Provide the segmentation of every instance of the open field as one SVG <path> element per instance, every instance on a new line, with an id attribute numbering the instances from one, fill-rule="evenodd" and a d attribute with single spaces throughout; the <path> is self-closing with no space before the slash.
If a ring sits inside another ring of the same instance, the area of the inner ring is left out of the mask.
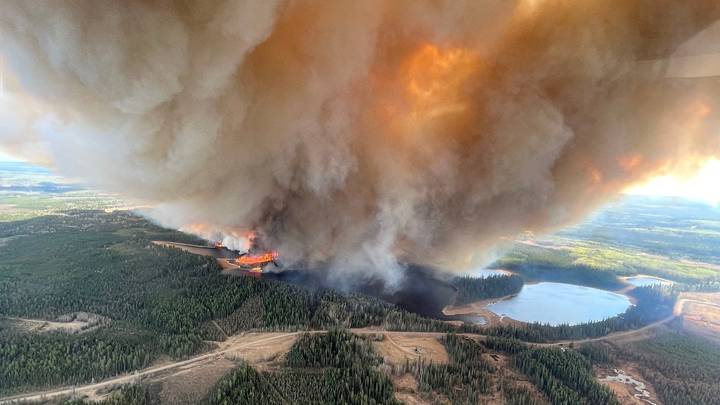
<path id="1" fill-rule="evenodd" d="M 683 325 L 684 329 L 690 332 L 720 343 L 720 293 L 682 293 L 682 303 L 675 311 L 683 316 Z"/>
<path id="2" fill-rule="evenodd" d="M 630 247 L 618 247 L 594 241 L 568 241 L 563 246 L 546 240 L 536 241 L 523 240 L 518 242 L 514 249 L 496 263 L 497 267 L 508 267 L 523 274 L 522 266 L 538 266 L 554 268 L 560 271 L 564 269 L 578 268 L 588 272 L 596 272 L 600 275 L 607 274 L 623 277 L 645 274 L 669 280 L 687 282 L 720 277 L 720 264 L 674 258 L 657 254 L 649 253 Z M 558 237 L 550 237 L 552 241 Z"/>
<path id="3" fill-rule="evenodd" d="M 426 363 L 445 364 L 449 362 L 448 355 L 444 347 L 437 337 L 429 336 L 407 336 L 401 335 L 385 334 L 382 340 L 372 342 L 377 351 L 384 359 L 386 363 L 395 364 L 402 364 L 408 361 L 413 362 L 423 359 Z"/>
<path id="4" fill-rule="evenodd" d="M 4 318 L 0 318 L 8 323 L 10 327 L 20 331 L 35 333 L 64 332 L 62 333 L 79 333 L 93 325 L 88 322 L 84 321 L 58 322 L 41 320 L 8 317 Z"/>
<path id="5" fill-rule="evenodd" d="M 113 195 L 84 189 L 81 185 L 70 183 L 46 169 L 37 167 L 21 162 L 0 162 L 0 222 L 29 219 L 43 215 L 56 214 L 65 210 L 84 209 L 109 209 L 121 207 L 127 205 Z"/>
<path id="6" fill-rule="evenodd" d="M 175 242 L 159 241 L 153 240 L 152 243 L 156 245 L 164 247 L 177 248 L 186 252 L 198 255 L 206 256 L 211 257 L 217 257 L 217 250 L 206 246 L 183 243 Z"/>
<path id="7" fill-rule="evenodd" d="M 194 404 L 206 397 L 210 390 L 217 381 L 243 361 L 250 363 L 257 369 L 261 370 L 273 367 L 280 364 L 282 357 L 296 341 L 298 334 L 270 333 L 250 333 L 238 335 L 218 344 L 218 350 L 224 354 L 220 357 L 210 358 L 205 361 L 190 364 L 143 379 L 144 384 L 160 387 L 160 396 L 162 403 L 171 404 Z"/>
<path id="8" fill-rule="evenodd" d="M 682 298 L 703 302 L 720 306 L 720 293 L 709 293 L 687 292 L 682 293 Z"/>
<path id="9" fill-rule="evenodd" d="M 222 342 L 219 344 L 220 348 L 226 348 L 225 357 L 234 360 L 241 359 L 255 365 L 275 362 L 283 356 L 297 340 L 298 334 L 294 333 L 290 334 L 284 333 L 248 333 L 234 336 L 229 339 L 230 343 Z"/>
<path id="10" fill-rule="evenodd" d="M 720 307 L 709 306 L 696 303 L 690 303 L 687 307 L 687 312 L 684 318 L 684 326 L 685 330 L 704 337 L 720 342 Z"/>
<path id="11" fill-rule="evenodd" d="M 542 275 L 556 277 L 568 282 L 605 284 L 608 288 L 613 276 L 627 276 L 647 274 L 679 282 L 692 283 L 700 281 L 711 281 L 720 279 L 720 209 L 709 205 L 671 198 L 627 197 L 620 202 L 609 205 L 584 222 L 548 236 L 525 235 L 507 254 L 496 262 L 493 267 L 510 269 L 526 276 Z"/>
<path id="12" fill-rule="evenodd" d="M 213 360 L 188 366 L 186 369 L 180 369 L 175 372 L 171 372 L 166 376 L 159 376 L 148 379 L 148 384 L 159 389 L 159 396 L 161 403 L 165 404 L 190 405 L 199 403 L 207 396 L 214 385 L 225 375 L 239 364 L 235 361 L 230 360 L 221 357 Z"/>

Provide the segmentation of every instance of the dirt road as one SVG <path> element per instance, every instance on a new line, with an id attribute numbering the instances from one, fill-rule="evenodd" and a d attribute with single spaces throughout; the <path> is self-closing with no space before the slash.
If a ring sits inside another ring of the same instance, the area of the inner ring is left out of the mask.
<path id="1" fill-rule="evenodd" d="M 534 345 L 547 347 L 556 346 L 567 346 L 571 344 L 576 345 L 593 342 L 602 341 L 612 341 L 622 339 L 626 339 L 635 336 L 642 336 L 644 332 L 648 331 L 661 325 L 670 322 L 678 317 L 674 314 L 660 320 L 647 325 L 638 329 L 628 330 L 629 331 L 616 332 L 600 337 L 575 340 L 557 341 L 558 342 L 536 344 Z"/>
<path id="2" fill-rule="evenodd" d="M 150 378 L 159 374 L 181 369 L 186 370 L 191 367 L 216 359 L 223 358 L 225 354 L 247 350 L 257 345 L 307 333 L 327 333 L 321 330 L 307 332 L 303 331 L 284 333 L 273 333 L 253 334 L 259 338 L 253 339 L 248 337 L 250 335 L 233 335 L 225 342 L 220 343 L 220 347 L 212 351 L 186 360 L 150 367 L 132 374 L 118 376 L 97 383 L 78 386 L 70 386 L 44 391 L 22 394 L 4 398 L 0 398 L 0 404 L 46 400 L 55 398 L 75 396 L 80 397 L 86 396 L 91 398 L 98 397 L 98 392 L 127 384 L 135 383 Z M 563 341 L 550 343 L 531 343 L 532 345 L 546 347 L 610 340 L 640 335 L 649 330 L 676 318 L 675 314 L 639 329 L 615 333 L 596 338 Z M 372 328 L 350 329 L 352 333 L 362 335 L 383 334 L 389 337 L 442 337 L 446 333 L 436 332 L 418 332 L 388 331 Z M 460 335 L 483 340 L 487 335 L 466 333 Z M 681 312 L 684 302 L 690 300 L 679 300 L 675 308 Z"/>
<path id="3" fill-rule="evenodd" d="M 292 332 L 290 333 L 267 333 L 259 339 L 244 339 L 244 336 L 233 336 L 230 342 L 225 342 L 216 350 L 185 360 L 147 368 L 136 373 L 114 377 L 97 383 L 78 386 L 71 386 L 50 390 L 13 396 L 0 399 L 0 404 L 7 404 L 21 402 L 31 402 L 71 396 L 81 397 L 85 396 L 96 397 L 99 391 L 136 382 L 155 375 L 182 368 L 183 370 L 205 361 L 223 357 L 224 354 L 271 341 L 280 340 L 303 333 L 304 332 Z"/>

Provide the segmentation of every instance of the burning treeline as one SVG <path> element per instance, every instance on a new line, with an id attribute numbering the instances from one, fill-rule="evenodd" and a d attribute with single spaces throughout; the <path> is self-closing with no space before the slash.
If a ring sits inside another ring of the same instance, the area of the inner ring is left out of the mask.
<path id="1" fill-rule="evenodd" d="M 51 161 L 61 172 L 155 205 L 149 215 L 166 225 L 180 227 L 198 223 L 229 236 L 236 229 L 257 229 L 286 261 L 326 262 L 340 269 L 366 269 L 392 276 L 399 259 L 461 267 L 487 261 L 503 241 L 525 230 L 546 231 L 577 220 L 630 184 L 662 171 L 688 168 L 720 152 L 717 115 L 720 90 L 718 77 L 695 75 L 677 68 L 676 60 L 706 52 L 692 38 L 712 26 L 720 16 L 720 3 L 714 0 L 528 0 L 200 1 L 106 2 L 89 1 L 37 3 L 21 1 L 5 1 L 0 19 L 0 46 L 13 96 L 3 98 L 3 145 L 36 160 Z"/>

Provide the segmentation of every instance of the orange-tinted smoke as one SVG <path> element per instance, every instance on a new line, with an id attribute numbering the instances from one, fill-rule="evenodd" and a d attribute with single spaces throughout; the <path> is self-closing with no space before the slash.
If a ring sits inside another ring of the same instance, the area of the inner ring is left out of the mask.
<path id="1" fill-rule="evenodd" d="M 104 189 L 147 201 L 156 208 L 147 215 L 164 225 L 186 229 L 247 251 L 254 242 L 247 229 L 258 230 L 264 246 L 282 252 L 284 263 L 326 263 L 338 270 L 395 277 L 401 261 L 432 263 L 449 270 L 490 262 L 514 236 L 524 231 L 548 232 L 579 220 L 632 184 L 650 176 L 720 155 L 718 112 L 720 85 L 716 77 L 668 74 L 669 59 L 714 49 L 706 38 L 720 16 L 720 3 L 710 0 L 552 0 L 242 1 L 95 2 L 89 1 L 47 3 L 41 13 L 30 2 L 7 2 L 0 20 L 0 53 L 18 81 L 16 88 L 38 108 L 23 112 L 23 103 L 14 103 L 2 117 L 13 125 L 0 125 L 0 139 L 20 150 L 39 149 L 61 172 Z"/>

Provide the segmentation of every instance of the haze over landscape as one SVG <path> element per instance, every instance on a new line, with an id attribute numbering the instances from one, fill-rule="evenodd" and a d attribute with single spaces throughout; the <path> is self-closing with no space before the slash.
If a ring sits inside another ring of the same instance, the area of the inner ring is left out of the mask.
<path id="1" fill-rule="evenodd" d="M 1 27 L 5 77 L 3 145 L 29 160 L 51 164 L 66 175 L 153 206 L 149 216 L 167 226 L 196 230 L 206 237 L 216 232 L 239 237 L 256 230 L 283 252 L 287 262 L 336 262 L 336 270 L 378 271 L 392 279 L 398 259 L 454 267 L 488 264 L 503 241 L 527 229 L 542 233 L 576 221 L 632 183 L 675 170 L 690 170 L 717 154 L 717 81 L 710 77 L 689 77 L 681 61 L 711 51 L 718 34 L 714 1 L 583 2 L 491 1 L 451 4 L 405 3 L 206 2 L 163 6 L 147 4 L 54 3 L 39 11 L 32 3 L 8 2 Z"/>
<path id="2" fill-rule="evenodd" d="M 333 1 L 295 0 L 131 1 L 127 2 L 4 0 L 0 9 L 0 403 L 105 404 L 720 404 L 720 3 L 708 0 L 397 0 Z"/>

